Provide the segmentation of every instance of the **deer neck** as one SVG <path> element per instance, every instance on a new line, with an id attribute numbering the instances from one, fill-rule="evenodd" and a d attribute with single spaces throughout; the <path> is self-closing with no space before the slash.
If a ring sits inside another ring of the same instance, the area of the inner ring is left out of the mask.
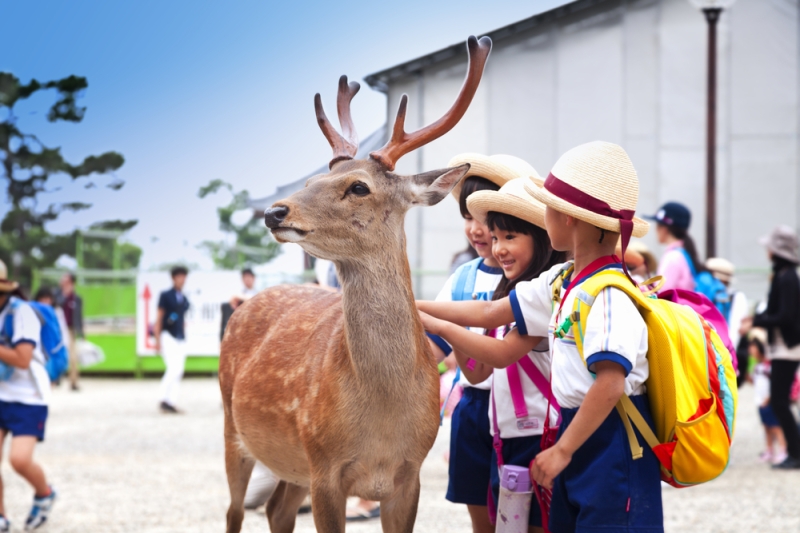
<path id="1" fill-rule="evenodd" d="M 384 387 L 388 384 L 403 388 L 404 382 L 402 378 L 412 374 L 421 356 L 423 330 L 416 311 L 408 262 L 405 252 L 405 238 L 399 247 L 388 246 L 378 254 L 372 255 L 366 260 L 336 262 L 337 269 L 342 287 L 346 338 L 354 371 L 368 383 L 379 384 Z"/>

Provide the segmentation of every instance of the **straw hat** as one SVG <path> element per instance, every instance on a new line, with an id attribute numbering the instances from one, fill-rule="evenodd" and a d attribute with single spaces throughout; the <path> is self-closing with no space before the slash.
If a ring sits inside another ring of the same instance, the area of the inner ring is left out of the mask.
<path id="1" fill-rule="evenodd" d="M 733 277 L 735 272 L 735 266 L 729 261 L 723 258 L 718 258 L 710 258 L 705 262 L 705 266 L 712 274 L 716 278 L 725 283 L 729 283 Z"/>
<path id="2" fill-rule="evenodd" d="M 632 236 L 641 238 L 648 232 L 649 224 L 640 218 L 632 216 L 637 206 L 639 188 L 637 175 L 632 163 L 624 149 L 617 145 L 599 140 L 575 147 L 561 156 L 552 169 L 542 188 L 529 186 L 528 191 L 547 206 L 606 230 L 622 233 L 620 221 L 625 216 L 630 216 L 632 221 Z"/>
<path id="3" fill-rule="evenodd" d="M 0 292 L 9 292 L 13 291 L 18 288 L 18 282 L 8 281 L 8 273 L 7 268 L 4 262 L 0 259 Z"/>
<path id="4" fill-rule="evenodd" d="M 478 191 L 469 196 L 467 200 L 467 206 L 470 213 L 478 220 L 485 220 L 488 212 L 492 211 L 514 216 L 546 230 L 544 216 L 545 208 L 544 204 L 532 197 L 526 190 L 526 184 L 534 184 L 528 177 L 521 177 L 507 182 L 499 191 L 490 191 L 486 190 Z"/>
<path id="5" fill-rule="evenodd" d="M 646 263 L 645 259 L 642 254 L 637 251 L 632 249 L 632 247 L 627 247 L 623 255 L 621 247 L 621 242 L 618 242 L 616 252 L 624 261 L 629 268 L 635 269 L 641 266 Z"/>
<path id="6" fill-rule="evenodd" d="M 649 273 L 655 273 L 658 269 L 658 263 L 654 255 L 650 250 L 645 243 L 639 240 L 634 241 L 632 240 L 629 244 L 629 249 L 635 251 L 643 257 Z"/>
<path id="7" fill-rule="evenodd" d="M 454 197 L 459 202 L 462 187 L 465 180 L 472 176 L 482 177 L 501 187 L 510 180 L 522 177 L 528 177 L 539 183 L 544 182 L 539 174 L 530 164 L 515 156 L 500 154 L 490 156 L 474 153 L 465 153 L 453 157 L 448 164 L 448 167 L 455 167 L 466 163 L 470 163 L 470 169 L 451 192 Z"/>

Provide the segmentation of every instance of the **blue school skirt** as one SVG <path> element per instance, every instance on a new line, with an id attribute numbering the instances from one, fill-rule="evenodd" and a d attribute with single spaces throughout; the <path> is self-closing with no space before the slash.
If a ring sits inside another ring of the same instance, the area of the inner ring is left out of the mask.
<path id="1" fill-rule="evenodd" d="M 663 518 L 659 461 L 636 429 L 640 444 L 644 447 L 644 457 L 633 461 L 629 442 L 620 416 L 615 408 L 596 431 L 576 452 L 567 468 L 555 478 L 549 524 L 553 533 L 616 533 L 663 532 Z M 631 397 L 632 402 L 652 427 L 653 423 L 646 394 Z M 563 420 L 559 432 L 559 437 L 574 419 L 577 409 L 562 409 Z"/>
<path id="2" fill-rule="evenodd" d="M 538 436 L 520 437 L 503 440 L 503 454 L 504 464 L 524 467 L 528 468 L 530 463 L 541 450 L 541 435 Z M 495 505 L 498 504 L 500 481 L 496 455 L 493 453 L 492 459 L 491 478 L 491 484 Z M 542 516 L 540 507 L 534 493 L 532 497 L 529 518 L 529 526 L 542 527 Z"/>
<path id="3" fill-rule="evenodd" d="M 490 398 L 490 391 L 465 386 L 463 394 L 452 415 L 449 467 L 449 480 L 446 499 L 454 503 L 471 505 L 486 506 L 493 452 L 489 418 Z"/>

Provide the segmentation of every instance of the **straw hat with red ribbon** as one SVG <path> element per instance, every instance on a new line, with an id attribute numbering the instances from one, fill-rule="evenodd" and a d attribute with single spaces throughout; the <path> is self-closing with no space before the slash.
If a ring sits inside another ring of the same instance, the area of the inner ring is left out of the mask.
<path id="1" fill-rule="evenodd" d="M 533 196 L 549 207 L 600 228 L 621 234 L 621 248 L 624 255 L 631 237 L 643 237 L 648 231 L 650 224 L 634 215 L 637 206 L 639 189 L 637 173 L 628 155 L 622 147 L 609 142 L 595 141 L 578 146 L 568 151 L 559 158 L 541 188 L 532 184 L 525 186 Z"/>
<path id="2" fill-rule="evenodd" d="M 18 283 L 13 281 L 8 280 L 8 273 L 7 268 L 4 262 L 0 259 L 0 292 L 12 292 L 18 288 Z"/>

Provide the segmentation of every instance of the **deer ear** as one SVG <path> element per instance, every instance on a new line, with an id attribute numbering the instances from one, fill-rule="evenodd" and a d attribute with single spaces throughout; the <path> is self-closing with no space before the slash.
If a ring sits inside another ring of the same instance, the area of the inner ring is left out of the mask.
<path id="1" fill-rule="evenodd" d="M 408 177 L 412 199 L 411 201 L 412 205 L 429 206 L 436 205 L 448 195 L 469 170 L 470 164 L 464 164 L 457 167 L 432 171 Z"/>

